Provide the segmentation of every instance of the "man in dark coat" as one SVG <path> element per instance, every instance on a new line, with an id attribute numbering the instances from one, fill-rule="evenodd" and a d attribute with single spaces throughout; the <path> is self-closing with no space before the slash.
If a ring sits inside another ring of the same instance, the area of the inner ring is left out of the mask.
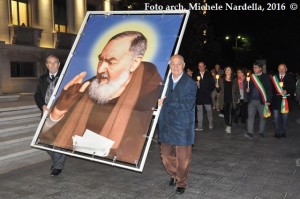
<path id="1" fill-rule="evenodd" d="M 286 131 L 288 120 L 288 115 L 290 110 L 291 98 L 293 95 L 295 91 L 295 86 L 294 81 L 292 76 L 287 73 L 287 66 L 284 64 L 279 64 L 278 69 L 278 74 L 277 74 L 272 77 L 273 89 L 272 101 L 272 105 L 274 117 L 275 133 L 274 137 L 279 138 L 284 137 L 285 139 L 286 135 Z"/>
<path id="2" fill-rule="evenodd" d="M 197 109 L 198 127 L 195 129 L 198 131 L 202 131 L 203 129 L 203 108 L 205 108 L 207 113 L 207 116 L 209 124 L 209 129 L 213 129 L 213 123 L 212 106 L 211 108 L 212 101 L 211 94 L 215 88 L 215 82 L 211 72 L 210 72 L 206 70 L 206 66 L 204 62 L 199 62 L 198 66 L 199 70 L 199 71 L 195 76 L 197 83 L 197 97 L 196 99 Z"/>
<path id="3" fill-rule="evenodd" d="M 175 55 L 171 57 L 169 65 L 172 73 L 169 77 L 168 85 L 165 97 L 158 101 L 158 105 L 162 107 L 159 119 L 159 140 L 161 143 L 161 156 L 163 164 L 166 170 L 171 177 L 169 185 L 174 187 L 177 183 L 176 193 L 180 194 L 184 192 L 187 185 L 187 176 L 189 172 L 191 161 L 192 145 L 194 144 L 195 130 L 194 132 L 195 117 L 196 84 L 183 70 L 185 65 L 183 57 L 179 55 Z"/>
<path id="4" fill-rule="evenodd" d="M 47 107 L 47 105 L 49 101 L 54 89 L 59 77 L 60 73 L 59 67 L 60 65 L 59 58 L 54 55 L 49 55 L 46 59 L 46 64 L 48 71 L 43 75 L 39 78 L 39 82 L 38 82 L 36 91 L 34 95 L 34 98 L 37 105 L 40 110 L 41 110 L 42 114 L 46 111 L 49 111 Z M 50 175 L 55 176 L 60 174 L 64 166 L 64 164 L 66 159 L 66 155 L 50 151 L 47 151 L 51 158 L 53 163 L 51 167 L 51 171 Z"/>

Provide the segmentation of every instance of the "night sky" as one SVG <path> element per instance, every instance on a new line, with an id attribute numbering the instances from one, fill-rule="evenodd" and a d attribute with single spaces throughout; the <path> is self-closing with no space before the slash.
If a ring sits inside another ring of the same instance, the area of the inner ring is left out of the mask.
<path id="1" fill-rule="evenodd" d="M 244 35 L 251 38 L 251 58 L 256 59 L 266 59 L 267 64 L 267 68 L 269 71 L 274 70 L 276 71 L 279 63 L 286 63 L 290 72 L 300 72 L 300 14 L 299 7 L 297 11 L 290 10 L 289 5 L 291 4 L 285 3 L 286 9 L 285 11 L 263 11 L 265 12 L 257 11 L 213 11 L 209 12 L 209 23 L 208 23 L 212 30 L 212 34 L 215 40 L 219 41 L 222 45 L 226 44 L 224 41 L 226 35 Z M 226 56 L 226 52 L 223 52 L 222 56 Z M 238 3 L 242 1 L 234 1 Z M 300 1 L 298 1 L 298 5 L 300 5 Z"/>

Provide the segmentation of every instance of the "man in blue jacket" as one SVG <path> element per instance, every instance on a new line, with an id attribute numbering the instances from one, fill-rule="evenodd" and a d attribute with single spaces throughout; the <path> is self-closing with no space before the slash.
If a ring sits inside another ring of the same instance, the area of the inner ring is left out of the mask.
<path id="1" fill-rule="evenodd" d="M 171 177 L 169 184 L 171 186 L 177 185 L 176 194 L 183 194 L 187 185 L 187 176 L 189 172 L 191 161 L 192 146 L 194 142 L 195 133 L 194 129 L 195 121 L 195 104 L 197 88 L 195 83 L 183 70 L 185 65 L 184 58 L 180 55 L 175 55 L 171 57 L 169 65 L 171 72 L 168 82 L 168 85 L 165 97 L 158 100 L 158 105 L 162 107 L 159 119 L 159 139 L 161 143 L 161 156 L 163 164 L 166 170 Z"/>

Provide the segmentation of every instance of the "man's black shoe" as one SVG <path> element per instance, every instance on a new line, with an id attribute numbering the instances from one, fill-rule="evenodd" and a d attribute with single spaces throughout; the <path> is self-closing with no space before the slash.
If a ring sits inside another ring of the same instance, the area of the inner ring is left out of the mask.
<path id="1" fill-rule="evenodd" d="M 172 187 L 176 185 L 176 179 L 172 178 L 171 178 L 169 182 L 169 186 Z"/>
<path id="2" fill-rule="evenodd" d="M 281 137 L 286 138 L 286 134 L 285 133 L 281 135 Z"/>
<path id="3" fill-rule="evenodd" d="M 176 194 L 183 194 L 185 192 L 185 188 L 179 187 L 177 187 L 176 192 Z"/>
<path id="4" fill-rule="evenodd" d="M 56 176 L 60 174 L 62 170 L 60 169 L 53 169 L 51 173 L 49 174 L 52 176 Z"/>
<path id="5" fill-rule="evenodd" d="M 278 134 L 276 134 L 272 137 L 278 138 L 282 137 Z"/>

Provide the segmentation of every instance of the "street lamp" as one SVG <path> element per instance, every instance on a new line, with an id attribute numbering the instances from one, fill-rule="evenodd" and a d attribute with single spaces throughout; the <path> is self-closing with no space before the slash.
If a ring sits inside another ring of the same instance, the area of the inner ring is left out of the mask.
<path id="1" fill-rule="evenodd" d="M 238 46 L 238 40 L 241 39 L 241 40 L 245 40 L 245 38 L 239 35 L 235 37 L 235 48 L 239 47 Z M 230 40 L 230 36 L 225 36 L 225 40 Z"/>

